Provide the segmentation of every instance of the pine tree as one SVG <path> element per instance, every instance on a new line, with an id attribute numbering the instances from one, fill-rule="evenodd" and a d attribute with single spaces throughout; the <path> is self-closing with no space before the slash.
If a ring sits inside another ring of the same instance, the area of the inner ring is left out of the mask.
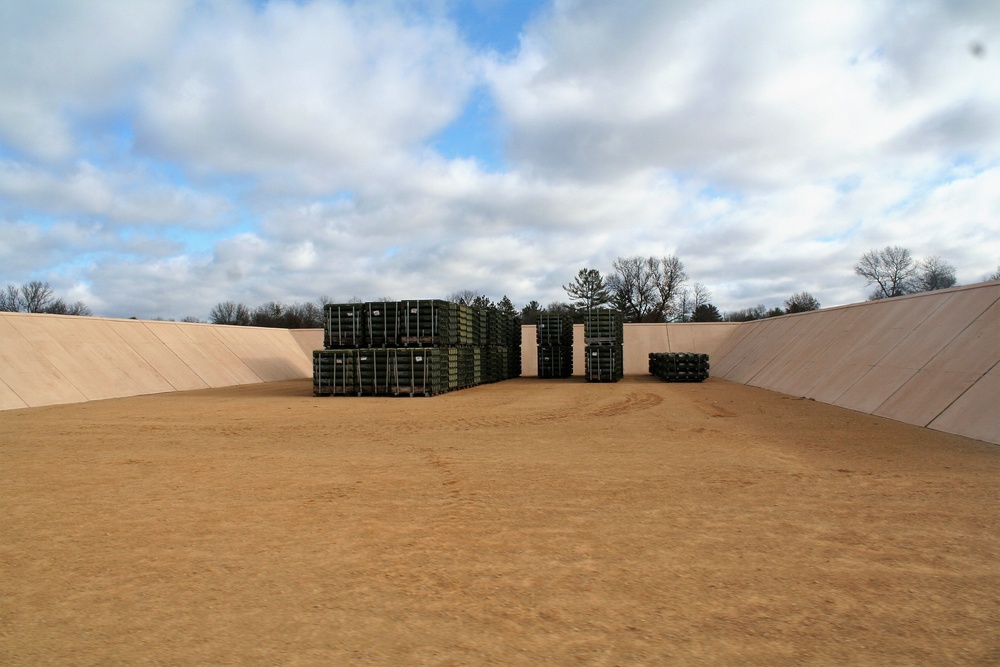
<path id="1" fill-rule="evenodd" d="M 587 310 L 605 305 L 610 302 L 611 297 L 604 280 L 599 271 L 595 269 L 584 268 L 579 271 L 577 277 L 568 285 L 562 286 L 578 309 Z"/>

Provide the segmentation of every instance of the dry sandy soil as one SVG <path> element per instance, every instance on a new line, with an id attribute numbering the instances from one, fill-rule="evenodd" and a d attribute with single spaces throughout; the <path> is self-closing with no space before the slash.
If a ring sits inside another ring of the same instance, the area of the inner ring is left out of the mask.
<path id="1" fill-rule="evenodd" d="M 315 398 L 308 380 L 0 412 L 0 665 L 333 665 L 1000 664 L 1000 447 L 714 379 L 701 384 L 667 384 L 646 376 L 612 384 L 524 378 L 429 398 Z"/>

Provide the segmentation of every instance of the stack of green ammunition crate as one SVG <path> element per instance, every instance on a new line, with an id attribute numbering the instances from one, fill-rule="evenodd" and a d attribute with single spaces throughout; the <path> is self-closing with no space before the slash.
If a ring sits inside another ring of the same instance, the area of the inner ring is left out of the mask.
<path id="1" fill-rule="evenodd" d="M 563 313 L 553 313 L 545 311 L 539 313 L 536 328 L 538 378 L 562 378 L 571 377 L 573 370 L 573 323 L 571 315 Z"/>
<path id="2" fill-rule="evenodd" d="M 444 392 L 520 376 L 520 327 L 517 318 L 442 300 L 406 300 L 349 304 L 327 304 L 324 310 L 324 350 L 313 351 L 314 395 L 431 396 Z M 510 361 L 511 357 L 517 359 L 516 369 Z"/>
<path id="3" fill-rule="evenodd" d="M 667 382 L 701 382 L 709 377 L 709 355 L 702 353 L 649 353 L 649 373 Z"/>
<path id="4" fill-rule="evenodd" d="M 622 314 L 617 310 L 606 308 L 597 308 L 585 311 L 584 324 L 586 379 L 590 382 L 618 382 L 624 375 L 623 360 L 623 345 L 624 331 Z"/>

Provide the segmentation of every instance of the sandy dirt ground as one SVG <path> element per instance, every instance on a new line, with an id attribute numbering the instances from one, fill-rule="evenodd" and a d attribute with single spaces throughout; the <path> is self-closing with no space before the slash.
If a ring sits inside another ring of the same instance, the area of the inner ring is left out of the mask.
<path id="1" fill-rule="evenodd" d="M 428 398 L 315 398 L 308 380 L 0 412 L 0 665 L 804 665 L 1000 664 L 1000 447 L 714 379 L 701 384 L 670 384 L 638 375 L 613 384 L 523 378 Z"/>

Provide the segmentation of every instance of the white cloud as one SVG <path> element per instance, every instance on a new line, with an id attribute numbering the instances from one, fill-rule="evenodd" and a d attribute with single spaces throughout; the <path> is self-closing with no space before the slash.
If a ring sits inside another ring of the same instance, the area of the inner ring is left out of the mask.
<path id="1" fill-rule="evenodd" d="M 1000 59 L 975 59 L 968 51 L 969 40 L 997 36 L 1000 10 L 992 10 L 986 28 L 949 15 L 940 3 L 750 3 L 731 1 L 708 3 L 608 3 L 583 1 L 559 4 L 550 18 L 531 27 L 516 60 L 489 69 L 494 90 L 510 123 L 511 149 L 515 159 L 540 171 L 596 178 L 648 167 L 678 170 L 738 186 L 783 186 L 811 178 L 836 177 L 887 158 L 920 151 L 940 133 L 948 138 L 977 136 L 979 149 L 996 151 L 1000 137 L 995 111 L 1000 100 L 992 81 L 1000 79 Z M 891 146 L 893 156 L 878 155 Z"/>
<path id="2" fill-rule="evenodd" d="M 960 282 L 975 280 L 996 268 L 1000 255 L 995 229 L 1000 200 L 1000 5 L 991 2 L 899 1 L 830 3 L 713 1 L 656 3 L 561 0 L 545 6 L 521 32 L 521 49 L 506 56 L 474 52 L 448 18 L 449 3 L 244 1 L 76 3 L 48 0 L 0 5 L 0 38 L 14 57 L 0 64 L 0 284 L 41 278 L 83 298 L 98 314 L 205 318 L 213 304 L 229 299 L 252 305 L 331 298 L 426 298 L 472 288 L 522 304 L 566 299 L 563 286 L 584 266 L 608 272 L 616 256 L 678 254 L 692 280 L 706 284 L 721 310 L 779 304 L 794 291 L 809 290 L 827 306 L 864 298 L 863 284 L 850 270 L 862 251 L 891 244 L 907 245 L 916 256 L 938 254 L 958 267 Z M 430 149 L 439 133 L 464 115 L 462 105 L 485 83 L 497 103 L 489 134 L 506 140 L 503 160 L 446 159 Z"/>
<path id="3" fill-rule="evenodd" d="M 73 159 L 78 124 L 86 124 L 86 116 L 128 102 L 131 85 L 137 81 L 145 68 L 162 55 L 171 42 L 177 26 L 191 2 L 159 2 L 147 0 L 105 0 L 83 3 L 72 0 L 33 0 L 29 2 L 0 2 L 0 35 L 4 56 L 0 61 L 0 141 L 31 157 L 47 160 Z"/>
<path id="4" fill-rule="evenodd" d="M 329 2 L 304 4 L 270 3 L 258 12 L 241 2 L 213 6 L 213 11 L 202 13 L 184 35 L 184 44 L 143 88 L 138 140 L 143 149 L 159 151 L 203 169 L 252 174 L 299 187 L 302 172 L 324 169 L 329 176 L 317 179 L 322 185 L 348 178 L 353 169 L 370 167 L 415 146 L 456 117 L 474 78 L 469 53 L 452 27 L 446 23 L 405 19 L 381 10 Z"/>
<path id="5" fill-rule="evenodd" d="M 231 212 L 231 204 L 222 196 L 161 180 L 141 165 L 135 165 L 128 169 L 103 169 L 85 160 L 63 167 L 33 166 L 27 163 L 0 160 L 0 210 L 17 211 L 30 210 L 37 214 L 99 217 L 111 223 L 145 226 L 169 224 L 176 224 L 198 229 L 219 227 Z"/>

